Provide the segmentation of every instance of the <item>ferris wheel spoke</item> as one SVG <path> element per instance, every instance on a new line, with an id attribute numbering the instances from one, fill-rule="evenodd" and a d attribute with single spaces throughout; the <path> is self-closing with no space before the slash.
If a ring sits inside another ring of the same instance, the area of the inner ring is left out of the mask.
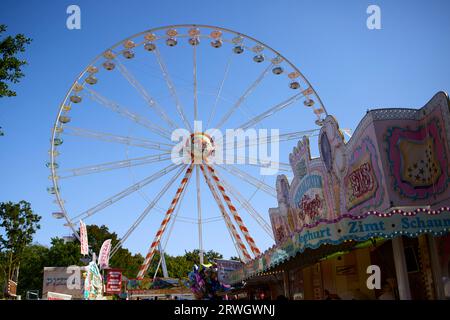
<path id="1" fill-rule="evenodd" d="M 317 136 L 320 129 L 310 129 L 312 130 L 297 131 L 288 133 L 280 134 L 276 137 L 269 137 L 261 138 L 257 137 L 253 139 L 249 139 L 240 143 L 235 143 L 235 141 L 227 142 L 223 145 L 225 146 L 224 150 L 228 150 L 238 148 L 263 144 L 279 142 L 285 142 L 293 140 L 299 140 L 303 138 L 303 136 L 312 137 Z"/>
<path id="2" fill-rule="evenodd" d="M 250 94 L 254 91 L 271 69 L 273 65 L 273 63 L 271 63 L 258 77 L 247 89 L 239 98 L 236 103 L 232 106 L 215 127 L 215 128 L 220 129 L 224 124 L 231 116 L 241 105 Z"/>
<path id="3" fill-rule="evenodd" d="M 160 191 L 152 201 L 145 209 L 137 219 L 126 232 L 116 245 L 111 252 L 111 256 L 122 246 L 129 237 L 145 218 L 149 213 L 155 206 L 161 198 L 168 190 L 178 178 L 186 167 L 188 165 L 183 165 L 177 172 L 169 181 Z"/>
<path id="4" fill-rule="evenodd" d="M 277 165 L 279 171 L 286 171 L 290 172 L 292 169 L 290 165 L 290 164 L 282 162 L 273 161 L 271 160 L 266 162 L 265 164 L 266 161 L 263 162 L 259 159 L 251 157 L 245 156 L 247 157 L 237 157 L 238 164 L 256 166 L 262 168 L 267 168 L 271 166 L 272 165 Z M 239 162 L 243 162 L 244 163 L 239 163 Z"/>
<path id="5" fill-rule="evenodd" d="M 218 206 L 221 213 L 227 229 L 229 233 L 234 245 L 237 252 L 240 258 L 244 263 L 250 261 L 251 257 L 247 250 L 245 245 L 236 228 L 232 222 L 224 206 L 222 201 L 219 196 L 217 191 L 203 165 L 199 165 L 203 175 L 206 183 L 211 192 L 212 195 L 215 201 Z"/>
<path id="6" fill-rule="evenodd" d="M 272 230 L 270 226 L 267 222 L 257 211 L 250 203 L 250 202 L 245 199 L 240 192 L 224 179 L 221 175 L 216 172 L 216 173 L 221 180 L 225 187 L 230 193 L 237 201 L 254 219 L 268 235 L 273 239 L 273 234 Z"/>
<path id="7" fill-rule="evenodd" d="M 241 165 L 246 165 L 255 167 L 264 168 L 268 168 L 269 166 L 269 164 L 253 163 L 244 163 Z M 283 172 L 289 173 L 293 170 L 286 168 L 282 167 L 278 167 L 278 171 Z"/>
<path id="8" fill-rule="evenodd" d="M 304 97 L 304 93 L 303 92 L 295 95 L 280 103 L 279 103 L 263 112 L 252 119 L 237 127 L 245 130 L 255 125 L 263 120 L 268 117 L 271 116 L 296 102 L 300 99 Z"/>
<path id="9" fill-rule="evenodd" d="M 129 70 L 121 63 L 119 59 L 116 59 L 119 71 L 124 77 L 140 94 L 147 103 L 161 118 L 163 120 L 168 124 L 170 128 L 174 129 L 178 127 L 177 126 L 166 113 L 162 107 L 154 100 L 143 86 Z"/>
<path id="10" fill-rule="evenodd" d="M 110 142 L 122 144 L 150 149 L 164 151 L 171 151 L 170 148 L 174 145 L 152 141 L 145 139 L 126 136 L 115 135 L 113 134 L 95 131 L 87 129 L 76 127 L 64 126 L 63 133 L 68 135 L 77 136 L 108 142 Z"/>
<path id="11" fill-rule="evenodd" d="M 192 131 L 191 125 L 190 124 L 184 111 L 184 109 L 180 101 L 174 84 L 169 74 L 167 67 L 164 62 L 162 58 L 159 50 L 157 46 L 153 52 L 154 52 L 156 57 L 156 59 L 165 80 L 167 86 L 171 95 L 174 100 L 176 107 L 177 111 L 183 122 L 186 128 Z"/>
<path id="12" fill-rule="evenodd" d="M 85 175 L 118 169 L 138 166 L 157 162 L 161 162 L 171 160 L 171 152 L 165 152 L 160 154 L 122 160 L 111 162 L 104 163 L 88 166 L 77 168 L 67 169 L 60 172 L 64 173 L 66 172 L 69 174 L 60 176 L 59 179 L 63 179 L 72 177 Z"/>
<path id="13" fill-rule="evenodd" d="M 262 163 L 255 163 L 249 162 L 251 163 L 246 163 L 243 165 L 248 165 L 253 167 L 264 168 L 269 168 L 270 166 L 270 164 Z M 278 166 L 278 171 L 286 172 L 290 172 L 293 170 L 289 168 L 288 169 L 287 164 L 286 164 L 282 166 L 283 167 Z"/>
<path id="14" fill-rule="evenodd" d="M 85 211 L 76 216 L 72 220 L 85 219 L 106 208 L 110 206 L 120 200 L 135 192 L 140 190 L 152 182 L 171 172 L 181 165 L 172 164 L 145 178 L 137 182 L 125 189 L 117 193 Z"/>
<path id="15" fill-rule="evenodd" d="M 102 105 L 124 117 L 146 128 L 162 137 L 171 141 L 170 137 L 171 137 L 170 131 L 169 131 L 155 124 L 146 118 L 131 111 L 115 102 L 108 99 L 104 97 L 97 92 L 87 87 L 87 92 L 89 93 L 89 97 L 94 101 Z"/>
<path id="16" fill-rule="evenodd" d="M 239 178 L 263 191 L 267 194 L 268 194 L 276 198 L 277 194 L 275 189 L 264 182 L 239 169 L 234 166 L 228 166 L 216 165 L 216 167 L 218 167 L 224 170 L 238 178 Z"/>
<path id="17" fill-rule="evenodd" d="M 226 80 L 228 75 L 233 55 L 235 54 L 231 53 L 230 52 L 230 56 L 228 59 L 225 69 L 224 74 L 219 87 L 217 91 L 216 98 L 209 117 L 206 126 L 208 129 L 212 119 L 214 118 L 217 106 Z"/>
<path id="18" fill-rule="evenodd" d="M 193 47 L 193 87 L 194 107 L 194 120 L 197 121 L 198 117 L 198 101 L 197 74 L 197 49 L 196 51 L 197 46 L 195 44 Z"/>
<path id="19" fill-rule="evenodd" d="M 279 138 L 274 140 L 275 141 L 282 142 L 294 140 L 299 140 L 303 138 L 304 136 L 311 137 L 317 136 L 320 130 L 321 129 L 309 129 L 311 130 L 306 130 L 293 132 L 281 134 L 277 137 Z M 267 143 L 268 137 L 262 141 L 265 143 Z"/>

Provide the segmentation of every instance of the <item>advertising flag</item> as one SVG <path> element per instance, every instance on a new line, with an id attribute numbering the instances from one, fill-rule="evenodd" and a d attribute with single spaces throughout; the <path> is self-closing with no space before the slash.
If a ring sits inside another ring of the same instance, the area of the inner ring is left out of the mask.
<path id="1" fill-rule="evenodd" d="M 88 266 L 88 268 L 84 284 L 84 298 L 87 300 L 96 300 L 102 298 L 103 284 L 103 279 L 101 275 L 97 265 L 95 262 L 91 261 Z"/>
<path id="2" fill-rule="evenodd" d="M 81 253 L 83 255 L 88 255 L 89 252 L 88 245 L 87 229 L 85 224 L 81 219 L 80 221 L 80 235 Z"/>
<path id="3" fill-rule="evenodd" d="M 100 250 L 98 260 L 98 264 L 101 269 L 104 269 L 108 267 L 109 265 L 109 259 L 111 247 L 111 239 L 107 239 L 109 240 L 105 240 Z"/>

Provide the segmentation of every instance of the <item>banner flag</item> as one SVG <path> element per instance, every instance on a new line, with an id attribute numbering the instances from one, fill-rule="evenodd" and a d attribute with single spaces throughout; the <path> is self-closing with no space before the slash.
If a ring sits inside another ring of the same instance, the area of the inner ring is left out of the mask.
<path id="1" fill-rule="evenodd" d="M 88 243 L 87 229 L 85 224 L 81 219 L 80 221 L 80 235 L 81 253 L 83 255 L 88 255 L 89 252 Z"/>
<path id="2" fill-rule="evenodd" d="M 98 264 L 101 269 L 104 269 L 108 267 L 109 265 L 109 259 L 111 247 L 111 239 L 107 239 L 109 240 L 105 240 L 100 250 L 98 260 Z"/>
<path id="3" fill-rule="evenodd" d="M 103 279 L 101 275 L 97 265 L 95 262 L 91 261 L 88 266 L 88 268 L 84 284 L 84 298 L 87 300 L 94 300 L 101 299 L 102 295 L 103 287 Z"/>

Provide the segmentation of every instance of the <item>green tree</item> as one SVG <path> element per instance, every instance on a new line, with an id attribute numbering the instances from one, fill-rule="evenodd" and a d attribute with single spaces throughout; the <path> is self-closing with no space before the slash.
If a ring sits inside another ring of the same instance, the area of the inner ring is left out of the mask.
<path id="1" fill-rule="evenodd" d="M 211 250 L 204 252 L 204 264 L 213 263 L 215 259 L 222 259 L 223 255 L 219 253 L 212 250 Z M 196 249 L 194 250 L 189 252 L 187 251 L 185 252 L 185 256 L 187 260 L 194 263 L 195 264 L 199 265 L 200 263 L 199 255 L 199 251 L 200 250 Z"/>
<path id="2" fill-rule="evenodd" d="M 43 282 L 43 270 L 47 263 L 49 251 L 48 247 L 37 244 L 33 244 L 26 247 L 22 253 L 21 266 L 17 291 L 22 297 L 26 297 L 27 291 L 32 290 L 39 290 L 41 294 Z"/>
<path id="3" fill-rule="evenodd" d="M 25 51 L 25 45 L 30 44 L 32 40 L 21 33 L 14 36 L 8 36 L 0 40 L 0 97 L 7 97 L 16 96 L 16 92 L 10 89 L 8 83 L 18 83 L 23 76 L 22 67 L 28 63 L 24 60 L 17 58 L 17 54 Z M 7 29 L 6 25 L 0 25 L 0 35 L 2 35 Z"/>
<path id="4" fill-rule="evenodd" d="M 25 248 L 33 241 L 33 237 L 35 233 L 40 227 L 39 222 L 41 217 L 32 211 L 30 203 L 21 200 L 19 203 L 5 202 L 7 203 L 0 203 L 0 251 L 2 254 L 1 266 L 6 280 L 10 279 L 17 282 L 22 255 Z"/>
<path id="5" fill-rule="evenodd" d="M 185 254 L 182 256 L 172 256 L 165 253 L 165 258 L 169 277 L 180 278 L 186 278 L 189 272 L 193 270 L 194 265 L 200 265 L 199 252 L 200 250 L 196 249 L 192 251 L 185 251 Z M 215 259 L 222 259 L 223 255 L 217 252 L 211 250 L 204 253 L 204 264 L 213 263 Z M 153 277 L 155 273 L 158 263 L 160 259 L 160 255 L 158 251 L 154 257 L 148 271 L 148 276 Z M 161 267 L 158 270 L 157 276 L 160 277 L 163 275 Z"/>
<path id="6" fill-rule="evenodd" d="M 166 264 L 169 277 L 178 278 L 186 278 L 188 274 L 192 269 L 194 265 L 194 262 L 190 261 L 184 256 L 173 256 L 166 254 L 165 255 Z M 149 277 L 153 278 L 158 264 L 160 260 L 160 254 L 158 251 L 153 258 L 151 264 L 147 273 Z M 158 270 L 157 277 L 163 277 L 162 266 Z"/>
<path id="7" fill-rule="evenodd" d="M 124 248 L 120 248 L 110 260 L 110 266 L 116 268 L 122 269 L 123 274 L 128 278 L 135 278 L 138 273 L 139 269 L 142 264 L 144 260 L 143 256 L 140 254 L 132 254 L 129 250 Z"/>
<path id="8" fill-rule="evenodd" d="M 0 251 L 0 295 L 0 299 L 4 297 L 5 291 L 4 289 L 7 282 L 7 271 L 6 265 L 7 257 L 6 252 L 4 252 Z"/>
<path id="9" fill-rule="evenodd" d="M 53 267 L 67 267 L 73 265 L 79 265 L 81 257 L 80 248 L 79 244 L 76 242 L 67 242 L 61 238 L 51 238 L 51 246 L 48 253 L 46 261 L 46 266 Z"/>
<path id="10" fill-rule="evenodd" d="M 211 250 L 205 252 L 204 256 L 209 263 L 213 263 L 216 259 L 223 259 L 223 255 L 215 251 Z"/>
<path id="11" fill-rule="evenodd" d="M 104 241 L 109 239 L 113 240 L 110 242 L 113 248 L 118 242 L 118 237 L 116 233 L 110 232 L 108 227 L 104 225 L 99 226 L 95 225 L 88 225 L 87 230 L 89 247 L 94 253 L 98 254 Z"/>

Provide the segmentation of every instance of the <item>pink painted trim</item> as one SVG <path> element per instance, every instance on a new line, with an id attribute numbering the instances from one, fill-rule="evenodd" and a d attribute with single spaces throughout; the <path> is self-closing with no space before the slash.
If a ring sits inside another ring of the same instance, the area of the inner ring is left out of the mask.
<path id="1" fill-rule="evenodd" d="M 427 136 L 427 130 L 429 134 L 435 141 L 433 145 L 435 149 L 435 154 L 443 172 L 435 185 L 436 189 L 441 189 L 445 187 L 447 176 L 446 172 L 447 168 L 445 157 L 445 152 L 444 145 L 437 127 L 436 122 L 432 121 L 425 127 L 423 127 L 416 131 L 405 131 L 401 128 L 393 128 L 389 140 L 389 157 L 393 163 L 391 173 L 395 178 L 398 187 L 406 196 L 410 197 L 425 198 L 430 191 L 431 187 L 423 188 L 414 188 L 409 183 L 403 182 L 400 173 L 402 168 L 401 165 L 402 164 L 401 157 L 397 144 L 402 138 L 417 141 L 423 141 Z"/>

